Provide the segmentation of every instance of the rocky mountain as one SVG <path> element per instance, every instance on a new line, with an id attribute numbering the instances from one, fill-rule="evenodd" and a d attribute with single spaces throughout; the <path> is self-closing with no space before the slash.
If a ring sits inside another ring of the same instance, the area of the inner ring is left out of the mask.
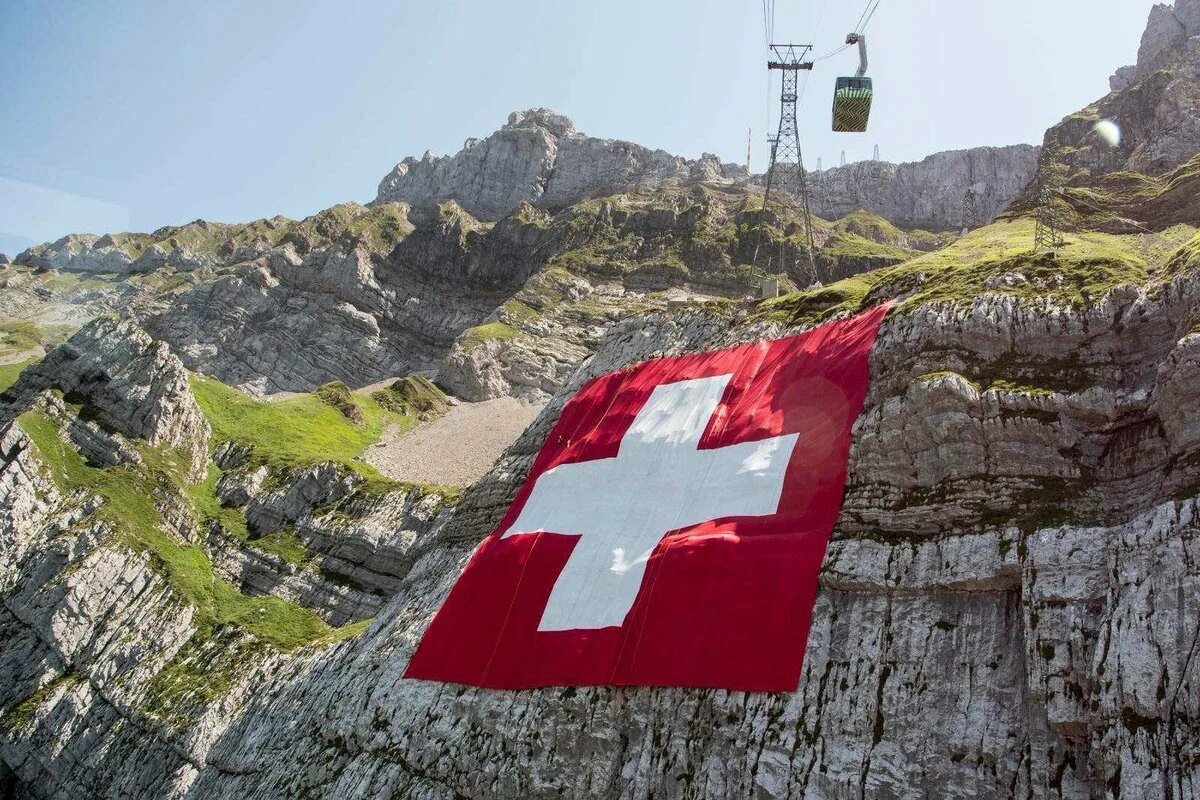
<path id="1" fill-rule="evenodd" d="M 712 301 L 758 295 L 768 279 L 785 287 L 834 280 L 864 269 L 898 263 L 949 238 L 920 231 L 902 231 L 879 217 L 856 212 L 835 223 L 818 222 L 817 240 L 821 247 L 812 266 L 797 244 L 798 210 L 784 206 L 759 225 L 760 195 L 748 186 L 703 182 L 582 201 L 555 213 L 524 203 L 495 223 L 477 219 L 452 200 L 426 211 L 403 203 L 336 206 L 300 222 L 279 218 L 240 225 L 193 224 L 146 234 L 109 235 L 105 253 L 120 252 L 127 272 L 91 273 L 95 257 L 80 238 L 25 253 L 1 275 L 0 307 L 44 331 L 43 339 L 106 311 L 121 312 L 170 345 L 185 365 L 252 392 L 309 391 L 333 379 L 358 387 L 412 372 L 435 375 L 451 390 L 472 401 L 508 394 L 544 401 L 595 346 L 606 327 L 630 310 L 660 308 L 684 300 Z M 165 252 L 168 264 L 146 267 Z"/>
<path id="2" fill-rule="evenodd" d="M 192 412 L 169 391 L 137 394 L 156 369 L 179 374 L 183 366 L 166 352 L 150 366 L 136 355 L 145 336 L 127 323 L 95 322 L 8 391 L 6 401 L 39 396 L 5 433 L 4 660 L 2 757 L 11 787 L 46 797 L 498 796 L 789 796 L 918 796 L 930 788 L 961 797 L 1191 796 L 1200 777 L 1189 753 L 1200 732 L 1200 663 L 1192 656 L 1200 598 L 1200 553 L 1194 532 L 1200 422 L 1194 403 L 1200 310 L 1200 236 L 1090 234 L 1074 241 L 1055 259 L 1028 255 L 1029 222 L 993 225 L 944 250 L 832 286 L 763 303 L 659 311 L 618 323 L 491 473 L 459 500 L 361 476 L 350 461 L 296 465 L 269 440 L 226 425 L 204 379 L 191 384 L 212 428 L 210 479 L 197 491 L 133 432 L 126 440 L 142 461 L 101 469 L 68 445 L 75 418 L 94 418 L 90 398 L 125 392 L 159 416 Z M 848 495 L 826 563 L 803 679 L 795 694 L 771 695 L 691 690 L 580 689 L 496 692 L 400 679 L 418 636 L 473 548 L 497 521 L 566 398 L 588 377 L 648 357 L 782 334 L 891 294 L 908 286 L 908 299 L 887 319 L 871 363 L 873 382 L 852 453 Z M 87 398 L 72 390 L 80 363 L 104 363 Z M 123 506 L 125 482 L 154 489 L 140 505 Z M 163 534 L 137 531 L 145 514 Z M 328 627 L 374 615 L 370 626 Z"/>
<path id="3" fill-rule="evenodd" d="M 1138 65 L 1121 69 L 1110 81 L 1114 91 L 1087 108 L 1070 115 L 1046 133 L 1037 184 L 1060 190 L 1059 203 L 1067 221 L 1083 227 L 1117 231 L 1159 230 L 1178 223 L 1193 221 L 1200 212 L 1200 111 L 1200 5 L 1200 0 L 1178 0 L 1175 6 L 1155 5 L 1141 42 Z M 1015 212 L 1025 212 L 1035 203 L 1037 189 L 1032 185 L 1015 201 Z M 1098 132 L 1101 123 L 1110 126 L 1108 138 Z"/>
<path id="4" fill-rule="evenodd" d="M 492 221 L 502 218 L 525 202 L 556 210 L 587 199 L 689 181 L 746 178 L 746 170 L 707 154 L 696 162 L 628 142 L 592 138 L 576 131 L 571 120 L 545 108 L 511 113 L 506 125 L 485 139 L 468 139 L 457 156 L 439 158 L 428 152 L 420 159 L 406 158 L 381 181 L 375 203 L 402 201 L 426 207 L 453 200 L 477 218 Z"/>
<path id="5" fill-rule="evenodd" d="M 1028 145 L 1014 145 L 1006 147 L 985 147 L 938 153 L 916 163 L 895 164 L 881 161 L 864 161 L 812 173 L 812 211 L 823 218 L 836 219 L 859 209 L 868 210 L 900 227 L 939 231 L 958 230 L 963 226 L 963 200 L 968 188 L 975 193 L 980 221 L 990 221 L 1000 215 L 1033 177 L 1037 166 L 1039 149 Z"/>
<path id="6" fill-rule="evenodd" d="M 335 207 L 307 219 L 188 225 L 147 234 L 77 237 L 32 249 L 1 270 L 0 393 L 0 797 L 44 798 L 883 797 L 1172 798 L 1200 795 L 1200 404 L 1200 216 L 1187 192 L 1192 80 L 1200 52 L 1166 23 L 1174 19 L 1187 35 L 1196 0 L 1154 10 L 1141 61 L 1105 99 L 1049 131 L 1038 169 L 1067 165 L 1060 201 L 1070 224 L 1062 249 L 1034 252 L 1028 191 L 998 220 L 960 237 L 912 227 L 974 182 L 1002 188 L 1032 166 L 1016 149 L 933 157 L 927 170 L 880 166 L 880 197 L 911 191 L 919 198 L 888 206 L 905 225 L 855 207 L 818 223 L 816 263 L 809 265 L 795 208 L 762 213 L 760 191 L 742 175 L 579 135 L 547 112 L 515 116 L 506 130 L 450 159 L 415 162 L 395 177 L 400 196 Z M 845 500 L 823 568 L 803 674 L 794 694 L 638 688 L 567 688 L 504 692 L 402 679 L 415 645 L 478 542 L 498 523 L 569 396 L 591 377 L 644 360 L 788 334 L 892 299 L 870 362 L 871 385 L 854 438 Z M 366 455 L 385 436 L 423 430 L 450 405 L 443 388 L 467 401 L 516 396 L 546 404 L 534 422 L 473 487 L 431 486 L 383 476 Z M 1119 151 L 1094 137 L 1098 119 L 1113 118 L 1127 133 Z M 920 176 L 939 172 L 964 185 L 942 189 Z"/>
<path id="7" fill-rule="evenodd" d="M 833 222 L 817 219 L 815 262 L 796 247 L 797 208 L 781 208 L 767 230 L 757 222 L 761 180 L 708 156 L 693 162 L 625 142 L 595 139 L 576 132 L 568 119 L 540 109 L 511 115 L 508 124 L 485 140 L 473 140 L 455 157 L 404 161 L 386 178 L 370 208 L 348 202 L 299 221 L 278 217 L 239 224 L 196 222 L 145 233 L 73 235 L 25 250 L 0 276 L 0 310 L 25 326 L 14 339 L 37 347 L 53 343 L 99 313 L 117 312 L 136 320 L 152 335 L 169 343 L 188 368 L 205 372 L 252 392 L 309 391 L 333 379 L 358 387 L 406 373 L 439 376 L 448 388 L 473 401 L 508 394 L 544 401 L 595 346 L 604 328 L 630 308 L 654 308 L 674 301 L 740 298 L 761 293 L 763 285 L 806 286 L 901 261 L 949 240 L 924 230 L 959 229 L 963 191 L 973 185 L 986 218 L 998 213 L 1031 175 L 1037 152 L 1026 146 L 939 154 L 912 166 L 869 162 L 814 174 L 814 205 Z"/>
<path id="8" fill-rule="evenodd" d="M 427 152 L 422 159 L 407 158 L 382 180 L 375 203 L 401 201 L 424 207 L 451 200 L 482 220 L 496 220 L 508 214 L 524 201 L 555 211 L 583 200 L 662 186 L 718 181 L 762 183 L 762 175 L 751 179 L 740 165 L 722 164 L 710 154 L 694 162 L 627 142 L 591 138 L 576 131 L 571 121 L 544 108 L 511 114 L 508 124 L 485 139 L 470 139 L 457 155 L 438 158 Z M 859 209 L 866 209 L 901 227 L 942 231 L 960 229 L 963 193 L 971 186 L 980 200 L 981 220 L 990 220 L 1002 212 L 1034 174 L 1038 149 L 1022 145 L 1001 148 L 987 147 L 940 153 L 914 164 L 863 162 L 813 173 L 813 212 L 832 220 Z"/>

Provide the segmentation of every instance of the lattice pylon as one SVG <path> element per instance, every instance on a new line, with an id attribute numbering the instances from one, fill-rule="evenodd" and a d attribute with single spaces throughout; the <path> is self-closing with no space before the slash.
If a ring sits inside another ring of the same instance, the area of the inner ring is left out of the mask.
<path id="1" fill-rule="evenodd" d="M 973 186 L 969 185 L 964 192 L 962 207 L 962 226 L 961 235 L 965 235 L 970 231 L 979 227 L 981 223 L 980 211 L 977 196 Z"/>
<path id="2" fill-rule="evenodd" d="M 768 62 L 768 69 L 781 71 L 780 113 L 778 133 L 771 141 L 771 160 L 767 172 L 764 199 L 764 215 L 774 202 L 780 209 L 782 218 L 784 207 L 783 198 L 787 196 L 795 198 L 799 204 L 805 230 L 805 252 L 809 276 L 815 281 L 817 277 L 815 261 L 815 246 L 808 188 L 807 172 L 804 166 L 798 130 L 797 112 L 799 75 L 800 71 L 811 71 L 813 64 L 803 59 L 812 49 L 812 45 L 771 45 L 777 59 Z M 784 260 L 784 245 L 781 239 L 777 265 L 768 255 L 767 267 L 769 272 L 774 265 L 781 271 L 787 270 Z"/>
<path id="3" fill-rule="evenodd" d="M 1043 248 L 1057 250 L 1065 245 L 1065 239 L 1058 216 L 1053 204 L 1055 192 L 1053 188 L 1047 185 L 1042 187 L 1038 196 L 1038 204 L 1035 210 L 1035 230 L 1034 253 Z"/>

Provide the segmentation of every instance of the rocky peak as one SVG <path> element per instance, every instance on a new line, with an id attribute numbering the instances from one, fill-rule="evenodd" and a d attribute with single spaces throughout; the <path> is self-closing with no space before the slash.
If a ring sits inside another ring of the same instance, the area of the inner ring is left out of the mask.
<path id="1" fill-rule="evenodd" d="M 543 108 L 516 111 L 510 114 L 507 123 L 501 130 L 526 129 L 536 127 L 548 131 L 556 137 L 561 137 L 575 134 L 576 130 L 572 120 L 549 109 Z"/>
<path id="2" fill-rule="evenodd" d="M 569 118 L 543 108 L 510 113 L 507 123 L 485 139 L 469 138 L 457 155 L 437 157 L 427 152 L 422 159 L 406 158 L 381 181 L 375 203 L 402 201 L 426 208 L 454 199 L 469 213 L 485 221 L 496 221 L 526 202 L 557 210 L 586 199 L 690 181 L 745 179 L 746 171 L 740 166 L 722 163 L 710 154 L 694 161 L 625 141 L 594 138 L 577 131 Z"/>
<path id="3" fill-rule="evenodd" d="M 146 442 L 152 446 L 167 445 L 189 453 L 193 476 L 199 477 L 205 464 L 210 428 L 190 391 L 187 371 L 164 343 L 156 341 L 134 323 L 103 316 L 85 326 L 65 343 L 51 351 L 42 361 L 25 369 L 15 384 L 0 397 L 0 415 L 10 417 L 29 409 L 46 390 L 60 390 L 68 400 L 82 403 L 99 427 Z"/>
<path id="4" fill-rule="evenodd" d="M 1200 162 L 1195 158 L 1200 150 L 1200 0 L 1180 0 L 1174 5 L 1154 5 L 1142 38 L 1137 66 L 1121 68 L 1109 81 L 1113 91 L 1086 108 L 1070 115 L 1046 132 L 1043 150 L 1047 157 L 1039 169 L 1043 179 L 1064 185 L 1064 198 L 1081 226 L 1117 231 L 1161 230 L 1176 224 L 1200 222 Z M 1030 185 L 1013 206 L 1013 211 L 1026 211 L 1037 202 L 1037 182 Z M 1100 135 L 1100 123 L 1115 125 L 1119 140 Z"/>
<path id="5" fill-rule="evenodd" d="M 752 179 L 744 166 L 724 162 L 709 152 L 694 161 L 625 141 L 594 138 L 577 131 L 570 119 L 546 108 L 513 112 L 505 125 L 485 139 L 469 138 L 457 155 L 437 157 L 427 151 L 422 158 L 406 158 L 381 181 L 375 203 L 403 201 L 425 210 L 452 199 L 480 220 L 495 221 L 511 213 L 523 202 L 555 211 L 588 199 L 676 185 L 731 182 L 761 182 L 761 175 Z M 831 220 L 861 207 L 868 208 L 896 224 L 941 230 L 959 227 L 962 197 L 967 186 L 974 186 L 987 220 L 1005 208 L 1035 172 L 1038 150 L 1025 144 L 1011 147 L 986 147 L 937 154 L 919 163 L 897 165 L 873 160 L 816 174 L 825 180 L 814 183 L 814 212 Z M 938 191 L 918 201 L 915 197 L 931 186 Z"/>
<path id="6" fill-rule="evenodd" d="M 1200 0 L 1178 0 L 1174 5 L 1159 4 L 1152 7 L 1147 26 L 1141 41 L 1135 73 L 1135 80 L 1142 80 L 1165 66 L 1185 49 L 1189 38 L 1200 35 Z"/>

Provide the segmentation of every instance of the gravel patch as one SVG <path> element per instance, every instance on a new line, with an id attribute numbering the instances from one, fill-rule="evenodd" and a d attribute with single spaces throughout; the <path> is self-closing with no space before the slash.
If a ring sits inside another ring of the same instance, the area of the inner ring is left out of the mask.
<path id="1" fill-rule="evenodd" d="M 395 480 L 468 487 L 489 471 L 499 457 L 534 420 L 543 408 L 543 404 L 532 404 L 505 397 L 477 403 L 462 403 L 453 407 L 442 417 L 401 435 L 395 425 L 385 432 L 380 442 L 366 450 L 365 460 L 385 475 Z"/>

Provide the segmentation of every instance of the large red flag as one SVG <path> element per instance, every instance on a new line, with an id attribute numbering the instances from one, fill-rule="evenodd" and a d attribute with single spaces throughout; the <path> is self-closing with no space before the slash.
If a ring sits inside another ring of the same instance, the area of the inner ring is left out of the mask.
<path id="1" fill-rule="evenodd" d="M 568 402 L 505 517 L 479 547 L 426 632 L 405 673 L 409 677 L 509 689 L 557 685 L 661 685 L 773 691 L 794 691 L 799 679 L 820 566 L 841 505 L 853 424 L 860 413 L 868 383 L 868 357 L 887 307 L 783 339 L 646 362 L 591 380 Z"/>

